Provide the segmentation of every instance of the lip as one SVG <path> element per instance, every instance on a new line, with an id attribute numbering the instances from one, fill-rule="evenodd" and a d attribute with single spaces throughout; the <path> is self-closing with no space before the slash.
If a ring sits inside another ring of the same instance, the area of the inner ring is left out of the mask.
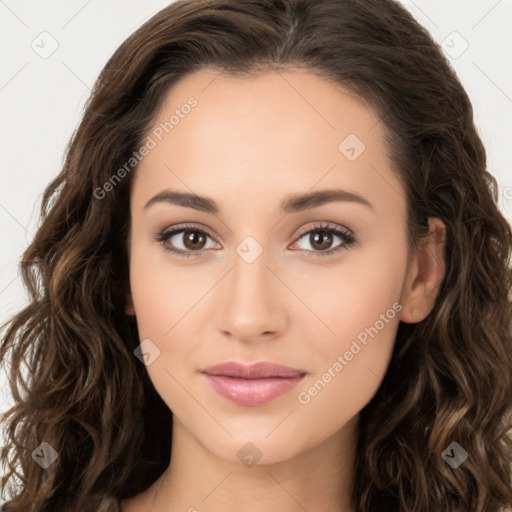
<path id="1" fill-rule="evenodd" d="M 299 384 L 307 372 L 285 366 L 264 361 L 250 365 L 234 362 L 225 362 L 207 368 L 202 371 L 212 388 L 222 396 L 240 405 L 251 406 L 263 405 L 288 392 Z"/>

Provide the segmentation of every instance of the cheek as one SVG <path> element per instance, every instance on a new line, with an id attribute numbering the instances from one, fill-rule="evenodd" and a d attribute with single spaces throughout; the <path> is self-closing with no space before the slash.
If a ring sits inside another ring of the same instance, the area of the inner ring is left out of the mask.
<path id="1" fill-rule="evenodd" d="M 169 263 L 169 257 L 162 248 L 146 247 L 141 243 L 132 248 L 130 268 L 130 285 L 136 314 L 138 330 L 140 340 L 150 339 L 159 350 L 159 355 L 146 368 L 155 387 L 170 408 L 170 399 L 180 401 L 184 390 L 177 382 L 187 382 L 194 370 L 191 357 L 200 340 L 193 333 L 197 315 L 201 312 L 201 301 L 214 283 L 214 277 L 202 279 L 197 275 L 192 266 L 179 268 Z M 182 397 L 186 402 L 186 394 Z"/>
<path id="2" fill-rule="evenodd" d="M 307 305 L 317 318 L 315 324 L 324 343 L 319 344 L 331 355 L 333 350 L 341 351 L 354 338 L 378 322 L 378 326 L 382 328 L 381 316 L 390 310 L 385 320 L 397 321 L 396 308 L 389 310 L 400 298 L 406 269 L 407 251 L 398 239 L 394 243 L 374 243 L 371 247 L 353 251 L 337 264 L 329 267 L 317 269 L 313 278 L 306 280 L 297 280 L 297 295 L 307 298 Z M 307 275 L 307 271 L 303 269 L 299 274 Z M 386 328 L 389 322 L 385 322 Z"/>
<path id="3" fill-rule="evenodd" d="M 371 288 L 372 294 L 370 299 L 362 295 L 353 294 L 346 308 L 341 304 L 331 310 L 327 320 L 335 331 L 335 335 L 328 333 L 318 338 L 310 357 L 312 373 L 297 392 L 297 401 L 304 410 L 305 418 L 314 418 L 314 422 L 323 425 L 323 434 L 334 431 L 363 409 L 375 394 L 380 386 L 388 367 L 392 354 L 399 322 L 399 313 L 401 306 L 397 301 L 393 301 L 393 295 L 384 286 L 380 289 Z"/>
<path id="4" fill-rule="evenodd" d="M 192 348 L 191 343 L 182 343 L 188 319 L 187 314 L 191 308 L 200 298 L 200 290 L 190 284 L 190 275 L 177 270 L 164 261 L 165 255 L 159 255 L 158 251 L 146 249 L 142 244 L 133 248 L 130 266 L 130 284 L 136 315 L 140 342 L 149 338 L 156 348 L 152 344 L 148 345 L 154 355 L 146 369 L 156 391 L 171 410 L 180 410 L 190 404 L 190 398 L 179 383 L 187 382 L 189 367 L 189 353 Z M 187 340 L 191 339 L 189 333 Z"/>
<path id="5" fill-rule="evenodd" d="M 192 268 L 180 268 L 169 263 L 170 257 L 163 248 L 147 243 L 137 241 L 132 247 L 130 266 L 130 285 L 139 328 L 141 335 L 163 340 L 170 337 L 173 328 L 200 299 L 206 293 L 208 284 L 194 277 Z"/>
<path id="6" fill-rule="evenodd" d="M 397 239 L 396 244 L 375 244 L 374 249 L 360 252 L 349 261 L 331 269 L 328 273 L 318 276 L 314 293 L 309 292 L 310 300 L 322 321 L 323 328 L 310 338 L 315 340 L 311 363 L 314 374 L 300 390 L 306 393 L 300 403 L 315 402 L 321 408 L 340 400 L 356 413 L 369 401 L 379 387 L 390 360 L 394 345 L 402 306 L 399 302 L 407 258 L 406 249 Z M 345 415 L 346 411 L 336 409 L 336 415 Z"/>

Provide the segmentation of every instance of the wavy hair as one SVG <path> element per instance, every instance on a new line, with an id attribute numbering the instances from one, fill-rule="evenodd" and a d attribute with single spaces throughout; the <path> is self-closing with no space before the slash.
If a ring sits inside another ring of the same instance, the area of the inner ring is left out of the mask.
<path id="1" fill-rule="evenodd" d="M 385 126 L 389 158 L 407 193 L 408 236 L 411 247 L 416 247 L 428 233 L 427 217 L 438 217 L 447 225 L 446 270 L 433 310 L 423 321 L 412 325 L 400 322 L 389 368 L 374 398 L 361 411 L 352 501 L 357 512 L 495 512 L 512 503 L 512 307 L 511 228 L 498 208 L 498 183 L 487 170 L 485 149 L 475 127 L 471 102 L 440 47 L 420 24 L 396 0 L 178 0 L 149 19 L 114 52 L 97 79 L 79 125 L 68 144 L 62 170 L 45 189 L 42 199 L 40 227 L 20 260 L 22 280 L 29 293 L 29 304 L 2 326 L 0 361 L 10 361 L 8 376 L 15 405 L 4 414 L 7 443 L 0 456 L 7 469 L 1 488 L 10 482 L 10 511 L 94 511 L 103 497 L 127 498 L 144 491 L 162 474 L 170 462 L 172 413 L 156 392 L 143 365 L 133 355 L 139 343 L 136 319 L 124 313 L 129 286 L 127 247 L 129 199 L 135 169 L 100 200 L 96 193 L 138 149 L 171 85 L 187 74 L 208 66 L 223 73 L 242 78 L 290 67 L 301 68 L 342 86 L 371 106 Z M 55 462 L 43 470 L 31 454 L 44 441 L 59 453 Z M 454 441 L 464 448 L 469 457 L 455 470 L 441 456 Z"/>

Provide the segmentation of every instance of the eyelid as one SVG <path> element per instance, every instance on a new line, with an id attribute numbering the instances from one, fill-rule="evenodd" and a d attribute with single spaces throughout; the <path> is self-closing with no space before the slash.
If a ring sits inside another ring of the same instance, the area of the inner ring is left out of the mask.
<path id="1" fill-rule="evenodd" d="M 313 225 L 309 224 L 301 228 L 292 235 L 295 238 L 299 237 L 315 229 L 327 228 L 342 231 L 348 235 L 353 236 L 353 232 L 344 226 L 333 223 L 330 221 L 314 221 Z M 215 236 L 206 226 L 196 223 L 192 224 L 186 223 L 184 224 L 180 224 L 159 230 L 153 233 L 155 237 L 161 234 L 166 234 L 174 231 L 198 229 L 199 231 L 203 231 L 214 240 L 219 243 Z"/>
<path id="2" fill-rule="evenodd" d="M 192 224 L 187 223 L 183 224 L 179 224 L 168 227 L 158 231 L 154 232 L 152 238 L 156 241 L 160 241 L 164 237 L 169 238 L 180 232 L 189 231 L 194 231 L 203 232 L 219 245 L 220 245 L 216 238 L 208 228 L 200 224 Z M 197 254 L 201 251 L 196 251 Z"/>
<path id="3" fill-rule="evenodd" d="M 312 225 L 308 225 L 301 228 L 294 236 L 296 237 L 300 237 L 309 232 L 314 230 L 327 229 L 344 232 L 348 236 L 354 236 L 351 230 L 345 227 L 338 224 L 335 224 L 329 221 L 315 221 Z"/>
<path id="4" fill-rule="evenodd" d="M 155 237 L 161 234 L 165 235 L 174 232 L 193 230 L 202 231 L 209 236 L 218 243 L 215 236 L 210 229 L 205 226 L 201 224 L 195 223 L 184 223 L 182 224 L 178 224 L 167 227 L 157 231 L 153 233 Z"/>

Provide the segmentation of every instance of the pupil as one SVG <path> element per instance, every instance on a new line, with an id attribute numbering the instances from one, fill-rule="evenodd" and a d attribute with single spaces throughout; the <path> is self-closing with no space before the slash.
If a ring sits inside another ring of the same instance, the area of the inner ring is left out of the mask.
<path id="1" fill-rule="evenodd" d="M 312 246 L 316 247 L 320 249 L 327 249 L 332 241 L 332 234 L 329 232 L 324 231 L 320 231 L 313 235 L 313 241 Z M 326 244 L 322 244 L 322 242 L 326 242 Z"/>
<path id="2" fill-rule="evenodd" d="M 197 249 L 196 245 L 198 244 L 199 240 L 204 238 L 203 235 L 197 232 L 192 231 L 188 231 L 185 235 L 185 245 L 189 248 L 193 248 Z"/>

